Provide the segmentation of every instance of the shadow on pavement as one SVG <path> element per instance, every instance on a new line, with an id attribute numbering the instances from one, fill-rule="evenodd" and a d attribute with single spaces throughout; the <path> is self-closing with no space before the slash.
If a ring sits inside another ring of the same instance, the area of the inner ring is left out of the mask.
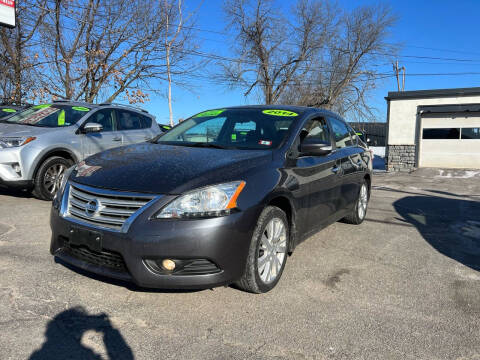
<path id="1" fill-rule="evenodd" d="M 415 226 L 419 231 L 425 240 L 434 248 L 441 253 L 475 270 L 480 271 L 480 202 L 460 199 L 445 198 L 433 196 L 408 196 L 394 202 L 395 209 L 403 218 L 407 222 Z"/>
<path id="2" fill-rule="evenodd" d="M 0 187 L 0 195 L 16 197 L 23 198 L 33 198 L 32 192 L 28 190 L 22 190 L 12 189 L 1 186 Z"/>
<path id="3" fill-rule="evenodd" d="M 86 359 L 104 359 L 107 354 L 109 359 L 134 359 L 133 352 L 117 329 L 113 327 L 107 315 L 103 313 L 96 315 L 89 315 L 82 307 L 75 307 L 64 311 L 55 316 L 55 318 L 48 323 L 46 331 L 46 340 L 42 347 L 30 356 L 29 360 L 44 360 L 69 359 L 73 360 Z M 100 354 L 93 349 L 82 344 L 82 338 L 87 331 L 94 331 L 101 334 L 106 354 Z"/>

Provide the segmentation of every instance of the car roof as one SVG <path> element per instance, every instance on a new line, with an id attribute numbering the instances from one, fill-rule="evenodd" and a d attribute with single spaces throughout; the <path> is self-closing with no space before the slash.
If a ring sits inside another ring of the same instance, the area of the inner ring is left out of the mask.
<path id="1" fill-rule="evenodd" d="M 295 112 L 303 116 L 317 113 L 320 115 L 329 116 L 342 119 L 339 115 L 331 111 L 325 109 L 312 107 L 291 105 L 245 105 L 241 106 L 237 106 L 226 107 L 224 108 L 228 110 L 244 109 L 248 109 L 271 110 L 283 110 Z"/>
<path id="2" fill-rule="evenodd" d="M 96 109 L 106 107 L 122 108 L 139 112 L 141 112 L 148 115 L 153 117 L 153 115 L 149 113 L 145 110 L 139 107 L 134 106 L 125 104 L 113 103 L 107 103 L 95 104 L 86 102 L 67 100 L 57 100 L 52 102 L 52 104 L 66 105 L 81 106 L 88 107 L 92 109 Z"/>

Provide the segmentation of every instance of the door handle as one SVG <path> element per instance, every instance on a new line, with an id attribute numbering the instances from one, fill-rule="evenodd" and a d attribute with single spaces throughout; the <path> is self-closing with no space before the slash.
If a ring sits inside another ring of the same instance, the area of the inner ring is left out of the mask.
<path id="1" fill-rule="evenodd" d="M 119 141 L 122 141 L 122 138 L 120 137 L 116 137 L 111 140 L 117 142 Z"/>

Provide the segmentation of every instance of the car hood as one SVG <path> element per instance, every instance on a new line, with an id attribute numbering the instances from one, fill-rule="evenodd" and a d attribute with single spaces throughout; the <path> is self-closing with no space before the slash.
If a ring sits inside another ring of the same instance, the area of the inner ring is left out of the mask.
<path id="1" fill-rule="evenodd" d="M 42 134 L 48 133 L 57 130 L 62 128 L 39 127 L 26 125 L 16 124 L 0 123 L 0 137 L 13 137 L 34 136 L 38 136 Z"/>
<path id="2" fill-rule="evenodd" d="M 272 162 L 272 152 L 264 150 L 230 150 L 166 145 L 150 143 L 143 143 L 109 150 L 90 157 L 80 164 L 72 174 L 70 179 L 78 183 L 90 186 L 122 191 L 154 193 L 159 194 L 178 194 L 200 187 L 230 181 L 243 180 L 247 172 L 257 167 L 263 167 Z"/>

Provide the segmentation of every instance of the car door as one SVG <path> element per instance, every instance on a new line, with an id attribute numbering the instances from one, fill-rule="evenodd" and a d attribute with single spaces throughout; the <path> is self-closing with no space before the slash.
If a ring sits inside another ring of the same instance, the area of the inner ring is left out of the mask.
<path id="1" fill-rule="evenodd" d="M 341 173 L 340 160 L 334 151 L 328 155 L 316 156 L 305 156 L 299 153 L 294 165 L 292 169 L 298 181 L 303 194 L 303 205 L 306 210 L 301 216 L 305 218 L 305 232 L 308 233 L 329 223 L 332 217 L 337 212 L 337 199 L 339 195 L 341 183 Z M 317 117 L 306 122 L 297 139 L 294 146 L 297 146 L 307 139 L 314 138 L 330 144 L 332 140 L 326 119 L 321 117 Z"/>
<path id="2" fill-rule="evenodd" d="M 139 143 L 144 142 L 153 138 L 157 134 L 152 131 L 152 120 L 150 117 L 144 116 L 139 113 L 132 111 L 120 109 L 116 109 L 116 116 L 118 128 L 122 135 L 124 145 Z"/>
<path id="3" fill-rule="evenodd" d="M 96 111 L 82 124 L 85 125 L 88 123 L 96 123 L 102 125 L 102 131 L 94 133 L 87 133 L 83 134 L 83 141 L 84 157 L 87 157 L 102 151 L 117 147 L 122 145 L 122 134 L 116 130 L 116 124 L 113 109 L 107 108 Z"/>
<path id="4" fill-rule="evenodd" d="M 350 129 L 345 122 L 332 116 L 329 120 L 335 142 L 336 150 L 341 161 L 341 179 L 342 183 L 337 205 L 339 210 L 343 210 L 351 206 L 356 201 L 360 187 L 359 174 L 359 170 L 361 167 L 361 160 L 357 146 L 354 146 L 353 140 L 350 133 Z"/>

